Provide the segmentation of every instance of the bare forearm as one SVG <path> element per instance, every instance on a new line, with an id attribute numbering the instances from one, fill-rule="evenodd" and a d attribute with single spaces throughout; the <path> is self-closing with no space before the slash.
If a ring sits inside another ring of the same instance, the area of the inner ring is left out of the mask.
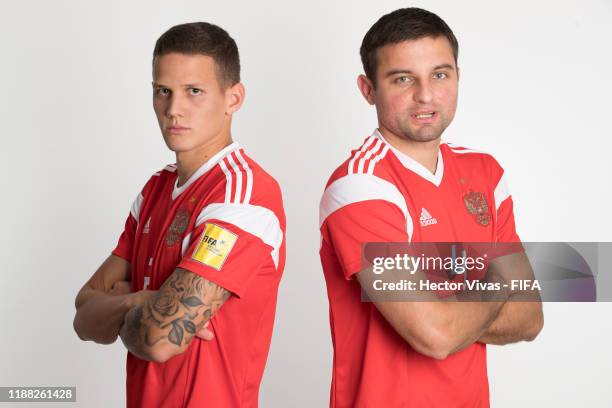
<path id="1" fill-rule="evenodd" d="M 537 302 L 507 302 L 503 307 L 497 317 L 477 341 L 488 344 L 501 345 L 522 341 L 532 341 L 538 334 L 543 326 L 543 317 L 541 303 Z"/>
<path id="2" fill-rule="evenodd" d="M 449 354 L 454 353 L 476 342 L 496 319 L 504 305 L 504 302 L 497 302 L 489 301 L 487 302 L 463 302 L 443 303 L 447 308 L 447 312 L 446 336 L 448 340 L 447 349 Z"/>
<path id="3" fill-rule="evenodd" d="M 77 311 L 73 323 L 74 328 L 79 337 L 83 340 L 89 340 L 103 344 L 111 344 L 116 340 L 121 326 L 124 320 L 125 314 L 130 310 L 131 304 L 130 294 L 122 295 L 112 295 L 100 290 L 91 289 L 85 292 L 78 303 Z"/>
<path id="4" fill-rule="evenodd" d="M 151 347 L 147 345 L 146 338 L 147 335 L 145 327 L 143 330 L 142 318 L 143 320 L 143 305 L 141 305 L 131 309 L 125 316 L 124 324 L 122 326 L 119 334 L 125 347 L 134 355 L 144 360 L 153 361 L 154 359 L 151 353 Z"/>
<path id="5" fill-rule="evenodd" d="M 140 358 L 149 361 L 164 362 L 173 356 L 184 352 L 197 332 L 205 325 L 229 296 L 229 292 L 215 284 L 185 270 L 177 269 L 158 291 L 139 306 L 129 311 L 125 317 L 125 321 L 120 333 L 121 339 L 128 350 Z"/>

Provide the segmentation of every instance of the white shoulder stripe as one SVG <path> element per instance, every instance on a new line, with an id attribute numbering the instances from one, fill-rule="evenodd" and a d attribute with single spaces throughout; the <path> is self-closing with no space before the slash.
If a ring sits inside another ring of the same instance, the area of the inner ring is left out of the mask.
<path id="1" fill-rule="evenodd" d="M 494 192 L 495 202 L 495 206 L 496 212 L 501 205 L 506 199 L 510 197 L 509 189 L 507 185 L 506 178 L 504 173 L 498 183 L 496 187 Z"/>
<path id="2" fill-rule="evenodd" d="M 378 151 L 382 143 L 383 143 L 381 139 L 378 139 L 374 145 L 371 149 L 367 150 L 358 163 L 357 173 L 363 173 L 364 171 L 364 167 L 365 163 L 374 153 Z"/>
<path id="3" fill-rule="evenodd" d="M 353 169 L 355 161 L 360 157 L 363 152 L 367 150 L 370 145 L 372 144 L 375 139 L 371 135 L 364 143 L 358 151 L 354 153 L 354 155 L 350 161 L 349 160 L 348 169 L 349 174 L 354 173 Z"/>
<path id="4" fill-rule="evenodd" d="M 225 203 L 230 203 L 231 201 L 232 179 L 232 175 L 225 163 L 224 159 L 218 162 L 225 175 L 226 179 L 226 186 Z"/>
<path id="5" fill-rule="evenodd" d="M 196 227 L 210 219 L 218 220 L 229 223 L 259 238 L 273 249 L 270 254 L 276 267 L 278 267 L 280 249 L 283 239 L 283 235 L 278 218 L 270 209 L 264 207 L 247 204 L 229 204 L 220 203 L 207 205 L 199 214 L 196 221 Z"/>
<path id="6" fill-rule="evenodd" d="M 389 150 L 389 145 L 385 143 L 385 144 L 381 152 L 374 157 L 369 163 L 368 165 L 367 174 L 373 175 L 374 169 L 377 163 L 384 158 Z"/>
<path id="7" fill-rule="evenodd" d="M 239 160 L 246 172 L 246 189 L 243 202 L 244 204 L 248 204 L 250 201 L 252 192 L 253 184 L 253 175 L 252 171 L 248 165 L 248 164 L 241 154 L 240 150 L 236 150 L 236 154 Z"/>
<path id="8" fill-rule="evenodd" d="M 234 203 L 240 203 L 241 199 L 242 191 L 242 172 L 238 165 L 235 162 L 231 154 L 230 153 L 227 157 L 228 160 L 236 177 L 236 185 L 234 197 L 232 201 Z"/>
<path id="9" fill-rule="evenodd" d="M 477 150 L 465 148 L 461 148 L 453 147 L 449 146 L 451 151 L 454 153 L 459 154 L 477 153 L 480 154 L 486 154 L 485 152 Z"/>
<path id="10" fill-rule="evenodd" d="M 413 226 L 412 219 L 409 213 L 405 199 L 395 185 L 379 177 L 368 174 L 350 174 L 333 182 L 325 191 L 321 200 L 320 209 L 320 217 L 319 222 L 321 227 L 327 217 L 343 207 L 354 203 L 371 200 L 384 200 L 396 205 L 402 212 L 406 220 L 406 228 L 410 242 L 413 232 Z"/>
<path id="11" fill-rule="evenodd" d="M 130 212 L 134 219 L 138 222 L 141 207 L 143 199 L 143 196 L 141 192 L 136 198 L 133 203 Z"/>

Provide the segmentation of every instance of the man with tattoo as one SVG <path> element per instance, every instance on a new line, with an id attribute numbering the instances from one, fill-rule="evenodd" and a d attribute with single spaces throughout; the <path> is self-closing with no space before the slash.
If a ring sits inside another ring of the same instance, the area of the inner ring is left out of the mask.
<path id="1" fill-rule="evenodd" d="M 505 184 L 504 171 L 491 155 L 441 142 L 441 135 L 454 117 L 458 94 L 457 40 L 448 26 L 437 15 L 421 9 L 409 8 L 394 11 L 380 18 L 362 39 L 361 54 L 365 74 L 358 77 L 359 89 L 367 102 L 376 107 L 378 127 L 330 177 L 321 201 L 320 224 L 322 239 L 320 254 L 327 285 L 334 352 L 331 407 L 489 407 L 489 397 L 485 344 L 501 344 L 534 339 L 543 325 L 541 305 L 537 298 L 532 302 L 504 301 L 519 299 L 512 293 L 498 301 L 458 302 L 394 301 L 388 298 L 361 302 L 362 290 L 370 294 L 372 271 L 362 265 L 362 244 L 370 242 L 511 242 L 520 241 L 515 229 L 512 198 Z M 524 254 L 520 251 L 495 259 L 500 274 L 532 271 Z"/>
<path id="2" fill-rule="evenodd" d="M 209 23 L 191 23 L 172 27 L 158 39 L 153 54 L 153 105 L 165 143 L 176 155 L 176 162 L 155 173 L 135 199 L 116 248 L 77 295 L 74 328 L 81 339 L 110 345 L 120 336 L 127 349 L 127 407 L 257 407 L 258 392 L 269 348 L 276 305 L 277 290 L 285 262 L 285 218 L 279 185 L 231 139 L 231 118 L 244 100 L 244 88 L 240 81 L 239 55 L 235 41 L 222 29 Z"/>

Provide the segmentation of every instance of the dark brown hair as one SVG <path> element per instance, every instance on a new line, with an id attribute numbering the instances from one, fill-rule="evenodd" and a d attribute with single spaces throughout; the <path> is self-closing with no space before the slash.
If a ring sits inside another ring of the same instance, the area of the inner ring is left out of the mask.
<path id="1" fill-rule="evenodd" d="M 444 21 L 435 14 L 421 8 L 402 8 L 382 16 L 367 32 L 362 42 L 360 53 L 363 66 L 366 75 L 376 87 L 377 55 L 377 50 L 383 46 L 426 37 L 435 37 L 443 36 L 447 38 L 451 46 L 456 64 L 458 57 L 458 42 L 452 31 Z"/>
<path id="2" fill-rule="evenodd" d="M 211 57 L 215 62 L 218 81 L 222 88 L 236 84 L 240 81 L 240 65 L 238 49 L 235 42 L 226 31 L 216 25 L 204 22 L 194 22 L 173 26 L 161 35 L 157 41 L 153 53 L 153 63 L 157 57 L 170 53 L 199 54 Z"/>

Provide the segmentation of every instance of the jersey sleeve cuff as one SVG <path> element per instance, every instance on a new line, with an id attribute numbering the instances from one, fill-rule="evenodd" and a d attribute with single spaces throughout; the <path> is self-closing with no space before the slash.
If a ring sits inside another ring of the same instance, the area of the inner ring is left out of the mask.
<path id="1" fill-rule="evenodd" d="M 115 248 L 111 253 L 111 254 L 121 258 L 131 263 L 132 261 L 130 254 L 126 250 L 119 248 Z"/>
<path id="2" fill-rule="evenodd" d="M 363 269 L 363 264 L 361 260 L 353 262 L 351 262 L 343 265 L 343 269 L 345 278 L 347 280 L 352 280 L 354 275 L 359 272 Z"/>
<path id="3" fill-rule="evenodd" d="M 229 280 L 225 279 L 223 273 L 200 263 L 189 259 L 184 259 L 176 266 L 179 268 L 185 269 L 202 277 L 229 291 L 240 299 L 244 293 L 243 285 L 239 285 Z"/>

